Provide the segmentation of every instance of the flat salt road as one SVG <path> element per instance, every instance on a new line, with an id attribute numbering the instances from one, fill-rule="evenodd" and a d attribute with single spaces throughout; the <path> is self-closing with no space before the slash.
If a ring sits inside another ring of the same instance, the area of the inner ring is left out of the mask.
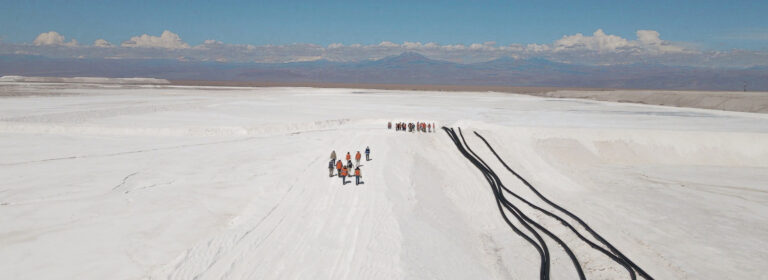
<path id="1" fill-rule="evenodd" d="M 499 214 L 493 193 L 479 171 L 459 153 L 446 133 L 408 133 L 385 129 L 388 121 L 425 121 L 481 133 L 507 163 L 553 201 L 573 212 L 656 279 L 760 279 L 768 259 L 768 115 L 564 99 L 550 99 L 510 94 L 295 88 L 242 88 L 2 82 L 0 86 L 0 222 L 0 279 L 538 279 L 540 260 L 536 250 L 510 230 Z M 522 211 L 561 238 L 575 253 L 588 279 L 628 279 L 626 269 L 589 247 L 558 222 L 518 203 Z M 362 167 L 365 185 L 341 185 L 340 179 L 327 177 L 328 154 L 362 151 L 370 145 L 373 159 Z M 502 166 L 476 136 L 466 140 L 511 190 L 539 205 L 546 205 Z M 559 246 L 545 237 L 551 252 L 552 279 L 575 279 L 575 267 Z"/>

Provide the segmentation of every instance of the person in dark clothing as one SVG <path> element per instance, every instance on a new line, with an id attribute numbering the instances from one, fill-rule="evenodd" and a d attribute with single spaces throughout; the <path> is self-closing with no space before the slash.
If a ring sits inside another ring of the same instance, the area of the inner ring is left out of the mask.
<path id="1" fill-rule="evenodd" d="M 332 158 L 329 162 L 328 169 L 329 167 L 329 177 L 333 177 L 333 172 L 335 168 L 335 160 L 333 159 Z"/>
<path id="2" fill-rule="evenodd" d="M 366 161 L 370 161 L 370 148 L 368 147 L 366 147 L 365 152 L 366 157 Z"/>
<path id="3" fill-rule="evenodd" d="M 347 174 L 351 177 L 352 176 L 351 171 L 353 170 L 354 166 L 351 160 L 349 160 L 346 167 L 349 171 L 351 173 Z"/>

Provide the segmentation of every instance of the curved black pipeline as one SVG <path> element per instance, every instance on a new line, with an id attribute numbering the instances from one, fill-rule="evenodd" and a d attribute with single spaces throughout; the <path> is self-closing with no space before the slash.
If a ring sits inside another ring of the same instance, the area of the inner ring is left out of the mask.
<path id="1" fill-rule="evenodd" d="M 574 227 L 555 215 L 547 215 L 557 219 L 576 234 L 593 248 L 610 257 L 615 261 L 629 270 L 631 278 L 636 279 L 634 271 L 637 271 L 640 276 L 646 279 L 653 279 L 652 277 L 623 254 L 610 243 L 601 236 L 576 215 L 548 199 L 543 195 L 525 179 L 520 175 L 509 167 L 504 160 L 502 160 L 498 154 L 484 137 L 475 131 L 474 134 L 482 140 L 503 166 L 523 183 L 542 200 L 554 208 L 560 211 L 575 220 L 595 238 L 608 248 L 614 254 L 609 254 L 606 250 L 582 236 Z M 525 202 L 535 208 L 539 208 L 530 203 Z"/>

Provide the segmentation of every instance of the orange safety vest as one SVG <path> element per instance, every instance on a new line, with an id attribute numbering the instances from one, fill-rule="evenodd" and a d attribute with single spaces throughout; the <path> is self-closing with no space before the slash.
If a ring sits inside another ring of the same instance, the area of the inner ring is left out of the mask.
<path id="1" fill-rule="evenodd" d="M 351 158 L 351 155 L 348 153 L 347 152 L 346 159 L 348 162 Z"/>
<path id="2" fill-rule="evenodd" d="M 346 177 L 348 174 L 347 170 L 346 168 L 342 168 L 342 176 Z"/>
<path id="3" fill-rule="evenodd" d="M 355 158 L 355 159 L 359 161 L 361 158 L 361 154 L 358 152 L 357 151 Z"/>
<path id="4" fill-rule="evenodd" d="M 337 161 L 336 166 L 337 169 L 342 169 L 342 165 L 341 161 Z"/>
<path id="5" fill-rule="evenodd" d="M 360 173 L 360 169 L 355 169 L 355 176 L 361 176 Z"/>

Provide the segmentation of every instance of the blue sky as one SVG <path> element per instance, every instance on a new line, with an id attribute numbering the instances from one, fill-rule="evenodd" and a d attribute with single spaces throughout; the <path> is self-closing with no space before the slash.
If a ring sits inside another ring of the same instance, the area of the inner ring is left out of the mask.
<path id="1" fill-rule="evenodd" d="M 491 41 L 501 44 L 550 43 L 566 35 L 578 33 L 590 34 L 598 29 L 626 38 L 634 38 L 637 30 L 656 30 L 664 40 L 689 44 L 701 49 L 718 50 L 734 49 L 765 50 L 768 45 L 768 1 L 470 1 L 281 1 L 3 1 L 0 11 L 0 37 L 4 42 L 17 43 L 32 42 L 38 34 L 52 30 L 81 42 L 91 42 L 100 38 L 118 44 L 133 36 L 144 34 L 158 34 L 165 30 L 171 30 L 193 46 L 210 38 L 230 44 L 250 44 L 254 45 L 304 43 L 327 45 L 333 43 L 354 44 L 372 44 L 384 41 L 401 42 L 406 41 L 445 44 L 468 44 Z"/>

